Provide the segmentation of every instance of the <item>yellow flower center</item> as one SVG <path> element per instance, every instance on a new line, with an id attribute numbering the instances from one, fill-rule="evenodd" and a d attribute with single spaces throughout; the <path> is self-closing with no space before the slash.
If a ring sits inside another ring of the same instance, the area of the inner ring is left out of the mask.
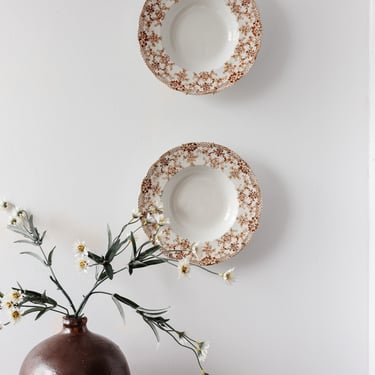
<path id="1" fill-rule="evenodd" d="M 19 319 L 21 315 L 19 311 L 17 310 L 16 310 L 11 313 L 13 314 L 11 314 L 13 319 L 15 320 Z"/>
<path id="2" fill-rule="evenodd" d="M 16 225 L 17 223 L 17 218 L 16 220 L 15 218 L 11 220 L 11 225 Z"/>
<path id="3" fill-rule="evenodd" d="M 14 291 L 12 294 L 12 298 L 17 300 L 18 299 L 22 296 L 21 295 L 19 291 Z"/>
<path id="4" fill-rule="evenodd" d="M 87 265 L 87 262 L 85 260 L 81 260 L 79 264 L 80 268 L 85 269 Z"/>
<path id="5" fill-rule="evenodd" d="M 182 265 L 181 268 L 181 272 L 185 274 L 189 272 L 189 267 L 185 265 Z"/>
<path id="6" fill-rule="evenodd" d="M 5 304 L 5 305 L 7 309 L 11 309 L 13 306 L 13 302 L 9 301 L 8 300 Z"/>
<path id="7" fill-rule="evenodd" d="M 77 247 L 77 250 L 80 252 L 84 252 L 85 248 L 85 245 L 81 244 L 80 243 Z"/>

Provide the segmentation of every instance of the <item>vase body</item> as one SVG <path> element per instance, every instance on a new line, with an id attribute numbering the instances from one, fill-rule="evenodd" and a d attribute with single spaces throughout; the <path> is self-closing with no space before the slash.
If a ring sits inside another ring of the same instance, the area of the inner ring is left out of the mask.
<path id="1" fill-rule="evenodd" d="M 19 375 L 130 375 L 130 370 L 124 355 L 118 346 L 106 338 L 89 331 L 86 326 L 87 318 L 81 318 L 65 317 L 63 321 L 63 328 L 61 332 L 43 341 L 36 346 L 31 351 L 26 357 L 21 367 Z"/>

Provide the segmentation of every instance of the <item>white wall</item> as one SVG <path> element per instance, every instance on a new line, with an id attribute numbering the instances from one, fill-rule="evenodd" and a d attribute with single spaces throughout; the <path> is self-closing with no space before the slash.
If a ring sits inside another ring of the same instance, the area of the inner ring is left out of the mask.
<path id="1" fill-rule="evenodd" d="M 213 96 L 191 97 L 172 91 L 153 77 L 141 59 L 136 36 L 142 1 L 54 0 L 0 0 L 0 194 L 33 211 L 40 226 L 49 229 L 48 242 L 58 245 L 61 277 L 77 299 L 87 289 L 88 279 L 76 276 L 71 261 L 71 244 L 77 239 L 85 239 L 94 250 L 105 245 L 107 223 L 118 229 L 136 205 L 140 182 L 151 164 L 166 150 L 187 141 L 213 141 L 230 147 L 251 164 L 262 188 L 264 205 L 261 227 L 247 248 L 217 270 L 237 266 L 238 283 L 228 288 L 219 281 L 198 271 L 191 280 L 177 281 L 175 271 L 164 267 L 139 272 L 131 279 L 124 276 L 108 287 L 151 307 L 173 305 L 171 316 L 176 326 L 212 343 L 206 366 L 209 374 L 269 375 L 368 375 L 368 91 L 368 27 L 369 1 L 342 1 L 258 0 L 264 28 L 263 46 L 255 66 L 238 84 Z M 106 335 L 118 343 L 127 355 L 133 374 L 199 374 L 198 368 L 190 354 L 178 348 L 165 336 L 158 351 L 150 330 L 129 310 L 125 329 L 110 301 L 100 298 L 89 306 L 87 313 L 92 330 Z M 0 337 L 2 374 L 16 374 L 23 358 L 33 345 L 59 329 L 59 316 L 48 316 L 34 324 L 30 317 L 18 325 L 2 331 Z M 30 288 L 47 288 L 54 294 L 43 270 L 31 260 L 18 256 L 19 247 L 11 244 L 14 236 L 5 230 L 7 218 L 2 215 L 0 237 L 0 284 L 3 291 L 18 281 Z"/>

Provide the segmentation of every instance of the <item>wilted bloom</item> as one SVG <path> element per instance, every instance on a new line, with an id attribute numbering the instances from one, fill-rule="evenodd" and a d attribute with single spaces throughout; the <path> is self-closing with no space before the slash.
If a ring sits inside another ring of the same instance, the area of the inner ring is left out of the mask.
<path id="1" fill-rule="evenodd" d="M 83 272 L 87 272 L 89 265 L 88 259 L 85 257 L 81 257 L 83 258 L 79 258 L 76 260 L 76 264 L 79 271 Z"/>
<path id="2" fill-rule="evenodd" d="M 197 342 L 198 345 L 196 349 L 199 359 L 203 362 L 206 358 L 208 354 L 209 344 L 208 342 Z"/>
<path id="3" fill-rule="evenodd" d="M 235 281 L 234 272 L 235 268 L 234 267 L 230 269 L 223 274 L 218 274 L 221 276 L 222 276 L 225 282 L 230 285 Z"/>
<path id="4" fill-rule="evenodd" d="M 78 241 L 74 244 L 74 248 L 75 254 L 76 256 L 85 257 L 88 255 L 88 249 L 86 243 L 82 241 Z"/>
<path id="5" fill-rule="evenodd" d="M 186 257 L 179 261 L 178 266 L 178 278 L 184 277 L 188 277 L 190 274 L 190 272 L 191 268 L 189 259 Z"/>

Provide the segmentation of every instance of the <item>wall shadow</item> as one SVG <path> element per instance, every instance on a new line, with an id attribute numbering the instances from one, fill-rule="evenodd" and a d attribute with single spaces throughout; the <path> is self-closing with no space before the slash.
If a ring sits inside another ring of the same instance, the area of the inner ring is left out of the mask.
<path id="1" fill-rule="evenodd" d="M 261 20 L 263 27 L 262 42 L 260 50 L 256 61 L 247 74 L 233 85 L 214 95 L 214 99 L 226 101 L 246 101 L 254 97 L 262 96 L 262 92 L 269 90 L 281 76 L 288 60 L 291 35 L 288 25 L 286 13 L 282 6 L 282 2 L 277 0 L 258 0 L 257 5 L 260 12 Z"/>
<path id="2" fill-rule="evenodd" d="M 261 162 L 252 161 L 252 164 L 262 193 L 263 203 L 259 228 L 255 233 L 246 248 L 238 254 L 233 262 L 237 264 L 241 264 L 241 267 L 246 267 L 262 261 L 273 254 L 278 244 L 283 238 L 288 223 L 289 209 L 288 196 L 286 187 L 281 178 L 276 172 Z"/>

